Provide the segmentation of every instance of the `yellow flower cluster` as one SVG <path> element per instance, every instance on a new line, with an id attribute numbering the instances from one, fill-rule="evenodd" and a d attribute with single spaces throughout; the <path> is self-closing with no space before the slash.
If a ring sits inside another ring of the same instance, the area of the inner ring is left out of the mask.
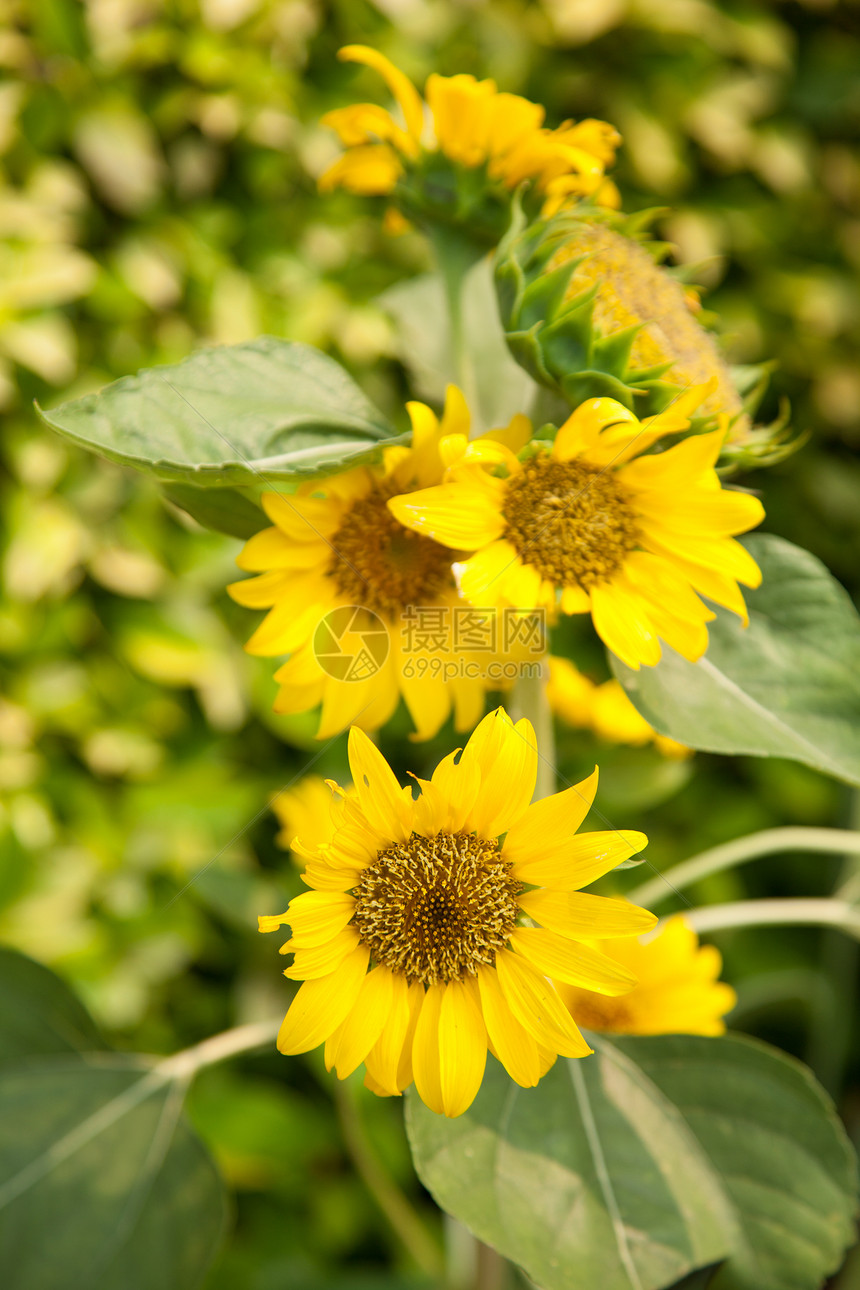
<path id="1" fill-rule="evenodd" d="M 367 65 L 381 74 L 399 108 L 401 120 L 376 104 L 358 103 L 327 113 L 321 121 L 336 131 L 347 151 L 326 170 L 319 182 L 323 192 L 340 186 L 362 195 L 390 195 L 405 176 L 441 156 L 454 166 L 469 170 L 484 166 L 488 185 L 511 192 L 527 179 L 533 182 L 541 196 L 544 214 L 551 214 L 572 200 L 588 196 L 602 205 L 617 207 L 620 201 L 616 186 L 605 178 L 605 168 L 612 164 L 621 137 L 611 125 L 597 120 L 566 122 L 554 130 L 544 127 L 544 108 L 519 96 L 499 91 L 494 81 L 461 74 L 446 78 L 434 73 L 427 79 L 424 102 L 409 79 L 378 51 L 354 44 L 339 50 L 340 59 Z"/>

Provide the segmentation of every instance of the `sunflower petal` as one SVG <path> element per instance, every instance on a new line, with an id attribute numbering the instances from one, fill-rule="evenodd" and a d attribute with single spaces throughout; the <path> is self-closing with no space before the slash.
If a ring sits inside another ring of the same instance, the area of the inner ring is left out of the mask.
<path id="1" fill-rule="evenodd" d="M 280 1028 L 277 1041 L 278 1050 L 286 1056 L 313 1050 L 339 1027 L 355 1004 L 365 975 L 369 958 L 369 949 L 361 944 L 343 962 L 337 970 L 325 977 L 304 982 L 299 989 Z"/>
<path id="2" fill-rule="evenodd" d="M 558 980 L 602 994 L 615 995 L 627 993 L 636 983 L 635 975 L 611 958 L 565 937 L 541 928 L 516 928 L 510 935 L 511 944 L 541 972 Z"/>
<path id="3" fill-rule="evenodd" d="M 480 1087 L 484 1073 L 487 1051 L 486 1032 L 474 984 L 466 981 L 451 981 L 447 984 L 441 1003 L 439 1019 L 439 1054 L 441 1095 L 445 1114 L 450 1117 L 457 1117 L 469 1108 Z"/>

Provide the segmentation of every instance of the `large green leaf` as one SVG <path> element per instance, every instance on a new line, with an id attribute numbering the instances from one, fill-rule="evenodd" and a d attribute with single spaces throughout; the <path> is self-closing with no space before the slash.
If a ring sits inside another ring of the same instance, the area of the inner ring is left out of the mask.
<path id="1" fill-rule="evenodd" d="M 709 627 L 710 643 L 706 656 L 692 664 L 667 647 L 660 665 L 634 672 L 613 658 L 613 668 L 635 706 L 659 732 L 695 748 L 722 753 L 785 757 L 805 763 L 852 783 L 860 784 L 860 619 L 847 593 L 814 556 L 775 536 L 756 535 L 744 541 L 764 573 L 761 588 L 746 594 L 751 625 L 745 630 L 736 617 L 721 609 Z"/>
<path id="2" fill-rule="evenodd" d="M 153 1068 L 141 1058 L 108 1053 L 86 1011 L 54 973 L 12 951 L 1 951 L 0 958 L 0 1260 L 5 1285 L 24 1290 L 193 1290 L 202 1278 L 216 1250 L 224 1220 L 224 1193 L 215 1165 L 181 1114 L 186 1086 L 175 1067 Z"/>
<path id="3" fill-rule="evenodd" d="M 39 414 L 49 426 L 76 443 L 111 460 L 152 473 L 162 480 L 205 486 L 248 485 L 331 472 L 373 457 L 395 431 L 337 362 L 310 346 L 262 336 L 254 342 L 202 350 L 178 364 L 145 369 L 91 394 Z"/>
<path id="4" fill-rule="evenodd" d="M 26 1058 L 50 1054 L 71 1055 L 102 1050 L 106 1047 L 89 1015 L 66 985 L 50 970 L 14 950 L 0 947 L 0 1066 L 7 1066 Z"/>
<path id="5" fill-rule="evenodd" d="M 433 1114 L 413 1095 L 408 1102 L 407 1124 L 418 1173 L 443 1208 L 524 1269 L 542 1290 L 659 1290 L 724 1259 L 710 1283 L 714 1290 L 817 1290 L 850 1242 L 857 1195 L 854 1154 L 829 1102 L 806 1069 L 765 1045 L 735 1035 L 713 1040 L 689 1036 L 611 1039 L 594 1035 L 595 1056 L 579 1061 L 559 1060 L 535 1089 L 522 1090 L 492 1061 L 478 1098 L 467 1113 L 452 1121 Z"/>
<path id="6" fill-rule="evenodd" d="M 51 1058 L 0 1074 L 0 1265 L 16 1290 L 185 1290 L 198 1284 L 218 1244 L 225 1215 L 221 1181 L 207 1152 L 182 1120 L 183 1086 L 140 1069 L 133 1059 L 112 1055 L 95 1064 Z"/>

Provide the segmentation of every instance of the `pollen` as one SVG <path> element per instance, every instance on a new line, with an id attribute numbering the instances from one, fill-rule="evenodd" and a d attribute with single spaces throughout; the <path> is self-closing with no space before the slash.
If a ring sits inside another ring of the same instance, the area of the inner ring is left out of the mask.
<path id="1" fill-rule="evenodd" d="M 577 461 L 557 461 L 542 453 L 526 463 L 522 474 L 510 482 L 503 509 L 507 525 L 505 535 L 524 562 L 536 568 L 542 576 L 559 586 L 575 584 L 587 589 L 613 576 L 639 541 L 639 526 L 628 495 L 611 471 L 593 468 Z"/>
<path id="2" fill-rule="evenodd" d="M 331 540 L 333 554 L 326 573 L 335 580 L 338 591 L 352 602 L 379 613 L 397 614 L 410 605 L 426 603 L 436 597 L 451 580 L 451 551 L 429 538 L 406 529 L 396 520 L 387 507 L 389 493 L 381 488 L 355 501 Z"/>
<path id="3" fill-rule="evenodd" d="M 496 953 L 504 948 L 517 919 L 520 883 L 511 877 L 511 865 L 502 859 L 497 841 L 482 840 L 473 834 L 442 832 L 431 838 L 413 833 L 408 840 L 379 852 L 376 861 L 364 870 L 354 890 L 356 901 L 353 923 L 375 961 L 427 985 L 460 980 L 475 974 L 480 966 L 494 967 Z"/>

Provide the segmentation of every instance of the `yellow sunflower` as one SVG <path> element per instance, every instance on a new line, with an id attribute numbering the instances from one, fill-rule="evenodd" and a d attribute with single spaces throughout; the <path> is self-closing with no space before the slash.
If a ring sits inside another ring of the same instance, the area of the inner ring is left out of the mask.
<path id="1" fill-rule="evenodd" d="M 721 954 L 714 946 L 700 946 L 695 932 L 679 914 L 668 919 L 655 936 L 640 938 L 636 936 L 615 938 L 605 952 L 637 977 L 637 984 L 622 998 L 609 998 L 556 979 L 557 990 L 578 1024 L 589 1030 L 642 1035 L 684 1033 L 713 1036 L 725 1033 L 724 1015 L 736 1005 L 737 997 L 732 987 L 719 980 L 722 964 Z"/>
<path id="2" fill-rule="evenodd" d="M 508 604 L 527 610 L 540 606 L 570 614 L 590 612 L 596 631 L 608 648 L 629 666 L 655 665 L 661 657 L 660 638 L 692 662 L 705 652 L 708 642 L 707 622 L 715 616 L 699 594 L 737 613 L 746 626 L 748 616 L 738 582 L 756 588 L 762 575 L 750 554 L 732 537 L 757 525 L 765 515 L 760 501 L 747 493 L 723 488 L 714 469 L 726 429 L 689 437 L 663 452 L 640 455 L 665 435 L 689 428 L 689 414 L 710 391 L 708 385 L 689 389 L 664 411 L 643 421 L 612 398 L 591 399 L 579 406 L 559 430 L 552 446 L 538 441 L 524 461 L 503 445 L 478 442 L 465 448 L 440 485 L 390 500 L 389 507 L 402 524 L 456 550 L 473 553 L 458 566 L 460 590 L 473 605 L 487 607 Z"/>
<path id="3" fill-rule="evenodd" d="M 382 54 L 366 46 L 352 45 L 339 50 L 340 59 L 365 64 L 381 74 L 400 109 L 401 121 L 376 104 L 356 104 L 327 113 L 321 121 L 335 130 L 347 150 L 321 177 L 320 188 L 327 191 L 339 186 L 361 195 L 390 194 L 405 180 L 404 195 L 416 173 L 436 166 L 440 155 L 456 167 L 471 170 L 484 166 L 488 185 L 509 194 L 525 180 L 532 180 L 543 201 L 543 214 L 551 214 L 572 199 L 588 195 L 603 205 L 616 207 L 621 203 L 615 185 L 604 178 L 605 168 L 613 162 L 620 137 L 612 125 L 596 120 L 570 121 L 553 130 L 544 127 L 544 108 L 519 96 L 498 91 L 495 82 L 463 74 L 448 77 L 432 74 L 425 85 L 426 105 L 409 79 Z"/>
<path id="4" fill-rule="evenodd" d="M 563 721 L 575 728 L 591 730 L 601 738 L 609 742 L 640 747 L 652 742 L 659 752 L 668 758 L 683 759 L 693 755 L 689 747 L 656 732 L 634 706 L 618 680 L 613 678 L 597 684 L 581 672 L 566 658 L 550 656 L 547 696 L 552 711 Z"/>
<path id="5" fill-rule="evenodd" d="M 420 795 L 401 787 L 381 753 L 361 730 L 351 729 L 348 748 L 355 793 L 338 799 L 330 842 L 308 850 L 304 881 L 312 890 L 294 899 L 282 915 L 259 918 L 261 932 L 289 923 L 292 936 L 281 949 L 295 955 L 284 975 L 303 982 L 281 1026 L 277 1046 L 283 1054 L 298 1054 L 324 1044 L 326 1065 L 344 1079 L 364 1061 L 370 1088 L 394 1096 L 414 1080 L 419 1096 L 436 1112 L 456 1117 L 469 1107 L 481 1084 L 488 1048 L 520 1086 L 534 1086 L 559 1054 L 579 1058 L 591 1052 L 548 977 L 612 996 L 630 989 L 636 979 L 626 968 L 582 941 L 633 935 L 654 925 L 653 915 L 625 901 L 586 894 L 579 890 L 647 845 L 643 834 L 626 830 L 573 835 L 589 810 L 596 790 L 597 772 L 580 784 L 531 805 L 539 756 L 530 722 L 514 723 L 500 708 L 483 719 L 461 753 L 446 756 L 428 781 L 417 780 Z"/>
<path id="6" fill-rule="evenodd" d="M 318 737 L 327 738 L 353 723 L 372 731 L 388 721 L 402 694 L 420 739 L 433 736 L 453 709 L 457 730 L 472 729 L 483 713 L 487 689 L 509 689 L 532 646 L 519 652 L 479 639 L 469 648 L 448 547 L 401 526 L 386 503 L 402 491 L 441 480 L 444 467 L 441 453 L 447 438 L 461 444 L 469 434 L 470 415 L 460 390 L 450 386 L 441 420 L 425 404 L 407 404 L 413 430 L 411 446 L 386 448 L 380 468 L 363 467 L 301 486 L 294 494 L 263 493 L 262 504 L 273 525 L 248 540 L 236 563 L 258 576 L 229 585 L 229 594 L 242 606 L 270 610 L 245 647 L 249 653 L 264 656 L 290 655 L 274 676 L 280 687 L 274 706 L 278 713 L 298 713 L 322 705 Z M 523 443 L 522 417 L 515 417 L 508 428 L 489 433 L 485 441 Z"/>

